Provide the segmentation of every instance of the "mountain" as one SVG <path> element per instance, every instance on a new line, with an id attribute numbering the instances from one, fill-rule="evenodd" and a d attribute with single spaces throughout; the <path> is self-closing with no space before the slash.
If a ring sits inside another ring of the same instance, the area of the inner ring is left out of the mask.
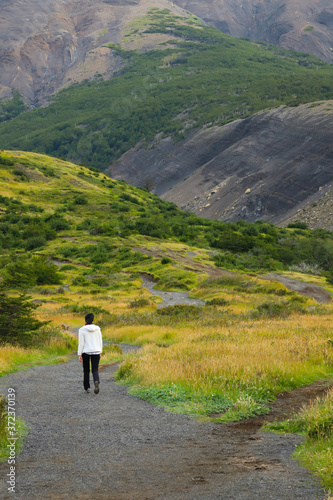
<path id="1" fill-rule="evenodd" d="M 0 99 L 10 97 L 13 89 L 19 90 L 25 102 L 34 107 L 43 105 L 51 94 L 73 83 L 98 76 L 108 80 L 121 66 L 121 60 L 104 47 L 108 43 L 120 43 L 126 49 L 150 50 L 165 40 L 165 36 L 155 35 L 134 38 L 128 34 L 134 25 L 138 30 L 138 20 L 144 17 L 151 8 L 169 9 L 171 13 L 184 18 L 196 14 L 205 23 L 233 36 L 248 37 L 254 40 L 263 40 L 281 47 L 311 53 L 328 62 L 333 62 L 332 32 L 333 28 L 333 9 L 331 0 L 256 0 L 221 0 L 217 1 L 177 0 L 91 0 L 87 2 L 76 0 L 28 0 L 23 3 L 19 0 L 0 0 Z"/>
<path id="2" fill-rule="evenodd" d="M 158 50 L 149 50 L 140 53 L 134 50 L 126 50 L 112 43 L 107 48 L 114 58 L 121 58 L 123 68 L 109 81 L 86 81 L 63 90 L 55 96 L 49 106 L 26 112 L 0 125 L 0 148 L 32 150 L 67 159 L 104 170 L 122 155 L 141 142 L 145 147 L 160 134 L 182 140 L 193 130 L 215 125 L 223 125 L 256 112 L 285 104 L 292 106 L 302 103 L 333 98 L 333 66 L 324 63 L 315 57 L 279 49 L 263 42 L 259 44 L 230 37 L 213 28 L 205 27 L 195 19 L 186 20 L 159 9 L 152 9 L 146 17 L 137 21 L 140 28 L 133 26 L 129 37 L 163 36 L 167 38 Z M 149 176 L 149 164 L 143 175 Z"/>
<path id="3" fill-rule="evenodd" d="M 214 0 L 207 1 L 189 0 L 175 0 L 176 4 L 197 15 L 208 24 L 214 26 L 224 32 L 236 37 L 248 37 L 253 40 L 263 40 L 283 48 L 310 53 L 328 62 L 333 62 L 333 46 L 332 41 L 333 19 L 333 5 L 331 0 Z"/>
<path id="4" fill-rule="evenodd" d="M 105 46 L 108 42 L 120 43 L 126 34 L 126 30 L 134 19 L 144 16 L 148 10 L 156 4 L 161 8 L 166 7 L 177 13 L 182 10 L 172 6 L 170 1 L 164 0 L 157 2 L 146 0 L 92 0 L 85 2 L 78 0 L 28 0 L 24 2 L 17 0 L 0 0 L 0 85 L 0 98 L 10 97 L 12 89 L 19 90 L 25 102 L 34 107 L 44 104 L 51 95 L 60 89 L 74 83 L 99 75 L 108 80 L 121 65 L 119 60 Z"/>
<path id="5" fill-rule="evenodd" d="M 128 152 L 112 166 L 112 175 L 142 185 L 147 174 L 156 192 L 165 199 L 173 202 L 182 208 L 206 217 L 230 221 L 244 220 L 253 221 L 260 219 L 279 224 L 284 220 L 292 221 L 300 216 L 300 212 L 306 204 L 311 204 L 323 197 L 333 182 L 332 162 L 333 156 L 333 101 L 325 101 L 289 108 L 283 107 L 258 113 L 246 119 L 235 121 L 222 127 L 213 127 L 192 133 L 185 141 L 175 142 L 169 137 L 158 141 L 147 148 L 137 147 Z M 316 219 L 307 218 L 310 227 L 332 227 L 333 213 L 325 211 L 321 216 L 317 213 Z M 149 165 L 149 169 L 144 169 L 144 165 Z"/>

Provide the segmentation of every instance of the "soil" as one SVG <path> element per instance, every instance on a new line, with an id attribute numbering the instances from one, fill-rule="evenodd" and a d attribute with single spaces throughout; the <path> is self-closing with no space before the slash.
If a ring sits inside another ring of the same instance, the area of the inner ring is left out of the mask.
<path id="1" fill-rule="evenodd" d="M 309 297 L 313 298 L 319 303 L 327 303 L 331 301 L 332 297 L 330 293 L 326 290 L 319 286 L 293 279 L 274 273 L 270 273 L 260 277 L 261 279 L 265 279 L 273 281 L 277 281 L 282 284 L 286 286 L 288 289 Z"/>
<path id="2" fill-rule="evenodd" d="M 266 499 L 286 500 L 297 499 L 323 499 L 327 496 L 316 480 L 290 456 L 302 440 L 300 436 L 272 434 L 259 430 L 265 421 L 286 418 L 290 413 L 327 390 L 328 381 L 320 381 L 310 386 L 284 394 L 273 404 L 270 415 L 231 424 L 203 423 L 184 415 L 176 415 L 129 395 L 125 387 L 115 383 L 114 376 L 117 366 L 107 366 L 101 369 L 100 394 L 84 393 L 82 385 L 82 367 L 76 358 L 66 363 L 50 366 L 38 366 L 3 377 L 0 386 L 2 394 L 6 395 L 8 386 L 16 389 L 16 410 L 18 415 L 25 420 L 29 427 L 23 450 L 17 459 L 15 499 L 49 499 L 144 500 L 163 499 L 167 500 Z M 5 500 L 13 497 L 7 492 L 6 477 L 9 465 L 5 462 L 0 465 L 1 488 L 0 497 Z M 131 346 L 124 346 L 126 352 Z"/>

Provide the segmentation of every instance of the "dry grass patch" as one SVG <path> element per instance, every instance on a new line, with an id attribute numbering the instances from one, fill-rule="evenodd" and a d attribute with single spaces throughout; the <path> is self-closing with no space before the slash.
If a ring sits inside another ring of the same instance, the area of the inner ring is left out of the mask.
<path id="1" fill-rule="evenodd" d="M 132 360 L 130 368 L 125 373 L 128 382 L 147 388 L 169 386 L 173 384 L 211 395 L 217 394 L 240 404 L 244 398 L 252 398 L 251 402 L 262 402 L 273 398 L 280 392 L 310 383 L 317 379 L 333 376 L 333 346 L 331 340 L 331 328 L 327 317 L 295 315 L 287 320 L 279 319 L 235 322 L 219 326 L 215 328 L 209 327 L 174 328 L 173 332 L 166 328 L 146 327 L 119 328 L 115 334 L 118 339 L 140 343 L 154 342 L 161 343 L 165 334 L 171 334 L 170 347 L 164 348 L 150 343 L 143 348 L 137 357 Z"/>

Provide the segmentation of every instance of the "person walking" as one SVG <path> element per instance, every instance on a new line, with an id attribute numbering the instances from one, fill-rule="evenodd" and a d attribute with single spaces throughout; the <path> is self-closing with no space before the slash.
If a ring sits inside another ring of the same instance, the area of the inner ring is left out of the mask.
<path id="1" fill-rule="evenodd" d="M 88 394 L 90 391 L 90 362 L 91 364 L 91 370 L 93 375 L 94 387 L 94 393 L 99 394 L 99 386 L 100 382 L 98 369 L 101 355 L 103 348 L 102 334 L 99 326 L 93 324 L 94 318 L 94 313 L 88 313 L 85 317 L 85 325 L 79 329 L 78 355 L 81 363 L 83 363 L 83 370 L 84 376 L 83 381 L 84 389 Z"/>

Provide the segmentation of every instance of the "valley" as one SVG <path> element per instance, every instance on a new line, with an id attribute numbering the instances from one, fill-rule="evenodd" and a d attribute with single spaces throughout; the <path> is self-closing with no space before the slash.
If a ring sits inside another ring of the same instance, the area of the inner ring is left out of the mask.
<path id="1" fill-rule="evenodd" d="M 332 406 L 333 396 L 332 306 L 333 288 L 333 89 L 332 6 L 330 0 L 246 0 L 174 0 L 145 0 L 37 1 L 0 0 L 0 471 L 3 479 L 9 463 L 9 387 L 17 391 L 16 450 L 18 498 L 89 498 L 117 500 L 219 498 L 251 499 L 272 498 L 331 498 L 333 459 Z M 87 312 L 93 312 L 103 333 L 100 394 L 85 394 L 82 387 L 82 368 L 76 357 L 77 333 Z M 4 480 L 0 485 L 0 498 L 10 497 Z"/>

